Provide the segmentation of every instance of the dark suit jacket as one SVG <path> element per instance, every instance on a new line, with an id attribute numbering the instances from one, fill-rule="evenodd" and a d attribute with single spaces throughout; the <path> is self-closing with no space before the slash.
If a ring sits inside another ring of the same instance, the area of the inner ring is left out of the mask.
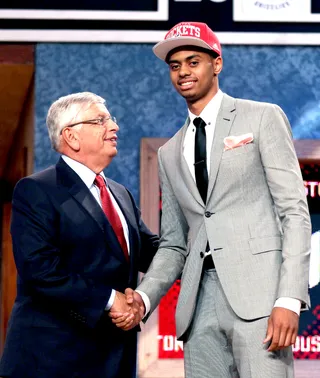
<path id="1" fill-rule="evenodd" d="M 136 288 L 138 270 L 145 272 L 155 254 L 158 244 L 158 237 L 150 232 L 144 224 L 132 197 L 126 188 L 108 178 L 108 184 L 126 219 L 129 228 L 130 250 L 130 264 L 127 263 L 116 236 L 99 205 L 89 190 L 80 178 L 61 158 L 57 165 L 23 179 L 17 184 L 14 192 L 11 230 L 15 260 L 18 272 L 17 296 L 11 316 L 5 347 L 0 366 L 0 376 L 7 376 L 15 378 L 65 378 L 77 377 L 96 378 L 135 377 L 136 339 L 136 330 L 125 332 L 116 328 L 109 319 L 105 311 L 112 289 L 123 292 L 126 287 Z"/>

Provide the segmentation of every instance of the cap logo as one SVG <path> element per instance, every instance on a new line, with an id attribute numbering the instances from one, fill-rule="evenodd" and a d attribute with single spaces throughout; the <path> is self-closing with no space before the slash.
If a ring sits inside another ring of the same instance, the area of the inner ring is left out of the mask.
<path id="1" fill-rule="evenodd" d="M 212 47 L 218 51 L 220 51 L 220 50 L 219 46 L 215 43 L 214 44 Z"/>
<path id="2" fill-rule="evenodd" d="M 193 25 L 189 25 L 187 24 L 185 25 L 179 25 L 171 29 L 167 34 L 165 38 L 166 39 L 179 37 L 186 36 L 191 37 L 195 37 L 200 38 L 200 34 L 201 30 L 200 27 L 197 27 Z"/>

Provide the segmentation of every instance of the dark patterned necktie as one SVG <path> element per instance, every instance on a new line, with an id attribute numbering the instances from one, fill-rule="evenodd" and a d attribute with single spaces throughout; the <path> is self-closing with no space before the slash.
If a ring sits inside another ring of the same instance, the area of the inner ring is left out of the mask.
<path id="1" fill-rule="evenodd" d="M 96 174 L 96 178 L 94 184 L 99 188 L 102 208 L 114 231 L 116 235 L 122 249 L 124 253 L 126 260 L 129 261 L 129 256 L 128 252 L 127 243 L 125 239 L 124 232 L 120 218 L 112 202 L 111 197 L 106 187 L 105 181 L 102 176 Z"/>
<path id="2" fill-rule="evenodd" d="M 200 194 L 202 198 L 204 203 L 206 204 L 207 193 L 208 185 L 207 158 L 206 149 L 206 133 L 205 128 L 206 124 L 201 117 L 196 117 L 193 122 L 196 128 L 195 141 L 195 163 L 194 161 L 196 183 Z"/>

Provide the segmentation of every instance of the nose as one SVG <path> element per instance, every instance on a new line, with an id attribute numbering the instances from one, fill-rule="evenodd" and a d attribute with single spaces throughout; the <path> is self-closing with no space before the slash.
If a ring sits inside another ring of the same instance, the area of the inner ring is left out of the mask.
<path id="1" fill-rule="evenodd" d="M 190 70 L 188 64 L 182 64 L 179 71 L 179 76 L 182 77 L 189 76 L 190 74 Z"/>
<path id="2" fill-rule="evenodd" d="M 109 121 L 111 121 L 110 124 L 110 131 L 116 131 L 116 133 L 119 129 L 119 127 L 117 123 L 118 122 L 116 122 L 112 120 Z"/>

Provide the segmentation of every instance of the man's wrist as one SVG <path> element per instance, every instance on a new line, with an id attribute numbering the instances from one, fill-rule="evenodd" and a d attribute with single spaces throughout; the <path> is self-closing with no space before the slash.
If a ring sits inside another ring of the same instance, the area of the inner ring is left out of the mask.
<path id="1" fill-rule="evenodd" d="M 116 291 L 112 289 L 112 291 L 107 304 L 105 308 L 106 311 L 109 311 L 111 308 L 113 304 L 115 299 Z"/>
<path id="2" fill-rule="evenodd" d="M 288 309 L 296 313 L 297 313 L 298 316 L 300 316 L 301 305 L 301 301 L 295 298 L 285 297 L 281 297 L 276 300 L 274 307 L 280 307 Z"/>
<path id="3" fill-rule="evenodd" d="M 137 293 L 140 294 L 141 297 L 145 307 L 145 312 L 143 318 L 150 312 L 151 304 L 150 306 L 150 301 L 147 295 L 143 292 L 139 290 L 136 290 Z"/>

